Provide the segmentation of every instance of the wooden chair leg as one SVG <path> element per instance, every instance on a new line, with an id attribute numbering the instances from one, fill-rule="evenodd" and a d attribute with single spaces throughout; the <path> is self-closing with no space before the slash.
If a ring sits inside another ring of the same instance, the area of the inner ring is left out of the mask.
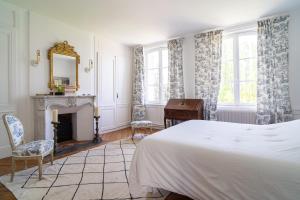
<path id="1" fill-rule="evenodd" d="M 12 156 L 12 159 L 11 166 L 12 164 L 11 168 L 12 172 L 11 170 L 11 182 L 13 182 L 15 171 L 16 164 L 14 163 L 16 162 L 14 158 Z"/>
<path id="2" fill-rule="evenodd" d="M 28 165 L 27 164 L 27 160 L 25 158 L 24 163 L 24 167 L 26 170 Z"/>
<path id="3" fill-rule="evenodd" d="M 54 155 L 54 151 L 52 151 L 51 154 L 51 165 L 53 165 Z"/>
<path id="4" fill-rule="evenodd" d="M 132 129 L 132 138 L 134 138 L 135 132 L 136 131 L 134 127 Z"/>
<path id="5" fill-rule="evenodd" d="M 42 165 L 43 159 L 44 158 L 40 157 L 39 156 L 38 161 L 39 175 L 39 180 L 43 179 L 42 178 Z"/>

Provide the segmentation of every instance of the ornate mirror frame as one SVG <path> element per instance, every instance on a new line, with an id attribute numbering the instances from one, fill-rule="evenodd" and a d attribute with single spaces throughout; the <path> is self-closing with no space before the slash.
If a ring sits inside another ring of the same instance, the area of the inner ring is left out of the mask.
<path id="1" fill-rule="evenodd" d="M 48 56 L 50 67 L 50 72 L 49 83 L 48 85 L 51 90 L 55 88 L 53 73 L 53 56 L 54 54 L 58 54 L 68 56 L 75 57 L 76 61 L 76 92 L 79 88 L 78 71 L 78 66 L 80 62 L 80 55 L 75 51 L 73 46 L 69 45 L 67 41 L 63 41 L 65 42 L 55 43 L 55 45 L 53 47 L 48 50 Z"/>

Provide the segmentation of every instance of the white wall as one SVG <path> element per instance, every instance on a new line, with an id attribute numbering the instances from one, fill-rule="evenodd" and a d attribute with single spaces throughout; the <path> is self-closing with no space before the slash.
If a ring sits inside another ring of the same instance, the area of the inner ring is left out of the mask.
<path id="1" fill-rule="evenodd" d="M 131 119 L 131 106 L 132 84 L 132 55 L 131 48 L 128 47 L 115 42 L 109 39 L 106 39 L 100 36 L 96 36 L 95 40 L 97 44 L 95 50 L 98 54 L 98 65 L 97 67 L 99 80 L 98 78 L 97 92 L 98 99 L 97 103 L 101 108 L 100 129 L 102 133 L 107 132 L 129 126 Z"/>
<path id="2" fill-rule="evenodd" d="M 78 93 L 79 94 L 94 94 L 94 70 L 88 73 L 85 72 L 84 68 L 88 67 L 89 63 L 89 59 L 94 59 L 94 37 L 93 33 L 87 32 L 73 27 L 65 24 L 59 21 L 52 19 L 48 17 L 42 16 L 33 12 L 30 12 L 29 16 L 30 26 L 29 24 L 30 36 L 29 38 L 30 44 L 29 50 L 30 54 L 30 58 L 34 60 L 35 56 L 36 50 L 40 50 L 41 54 L 41 61 L 39 66 L 30 66 L 30 95 L 35 95 L 40 92 L 41 94 L 49 92 L 48 86 L 49 78 L 49 69 L 48 50 L 57 42 L 68 41 L 71 46 L 74 46 L 75 51 L 80 55 L 79 74 L 79 83 L 80 87 Z"/>
<path id="3" fill-rule="evenodd" d="M 289 34 L 289 49 L 290 47 L 289 56 L 289 63 L 290 67 L 289 69 L 290 89 L 290 93 L 292 106 L 295 118 L 296 118 L 300 119 L 300 8 L 298 8 L 290 12 Z"/>
<path id="4" fill-rule="evenodd" d="M 12 5 L 0 1 L 0 33 L 8 32 L 10 36 L 10 52 L 11 64 L 8 65 L 9 71 L 1 70 L 1 76 L 5 76 L 9 77 L 7 84 L 8 84 L 8 94 L 4 94 L 2 90 L 0 95 L 7 95 L 8 102 L 2 102 L 0 106 L 0 158 L 9 156 L 11 152 L 7 134 L 2 119 L 2 115 L 6 113 L 15 113 L 22 121 L 26 131 L 25 140 L 30 141 L 33 137 L 33 133 L 31 123 L 31 118 L 27 115 L 32 112 L 30 108 L 31 102 L 29 95 L 29 80 L 28 73 L 29 75 L 28 60 L 28 12 Z"/>
<path id="5" fill-rule="evenodd" d="M 188 98 L 194 98 L 195 96 L 195 71 L 195 51 L 194 36 L 192 35 L 187 35 L 184 37 L 183 48 L 183 65 L 184 81 L 185 97 Z"/>

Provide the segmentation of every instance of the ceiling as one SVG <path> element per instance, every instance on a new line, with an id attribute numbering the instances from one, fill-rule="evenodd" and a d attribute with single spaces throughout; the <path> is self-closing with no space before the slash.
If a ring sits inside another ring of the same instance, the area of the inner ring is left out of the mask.
<path id="1" fill-rule="evenodd" d="M 262 17 L 278 13 L 286 12 L 296 7 L 300 7 L 300 0 L 5 0 L 12 3 L 40 14 L 55 18 L 67 24 L 114 39 L 126 45 L 143 44 L 147 44 L 199 31 L 216 27 L 221 27 L 250 22 Z"/>

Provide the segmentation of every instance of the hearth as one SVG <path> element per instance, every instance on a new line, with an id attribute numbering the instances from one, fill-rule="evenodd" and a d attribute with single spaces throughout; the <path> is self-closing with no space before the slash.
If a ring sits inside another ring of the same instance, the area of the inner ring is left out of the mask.
<path id="1" fill-rule="evenodd" d="M 59 114 L 58 117 L 58 121 L 60 122 L 58 126 L 57 133 L 57 142 L 59 143 L 71 140 L 73 139 L 73 122 L 72 124 L 73 118 L 73 114 L 72 113 L 69 113 L 65 114 Z"/>

